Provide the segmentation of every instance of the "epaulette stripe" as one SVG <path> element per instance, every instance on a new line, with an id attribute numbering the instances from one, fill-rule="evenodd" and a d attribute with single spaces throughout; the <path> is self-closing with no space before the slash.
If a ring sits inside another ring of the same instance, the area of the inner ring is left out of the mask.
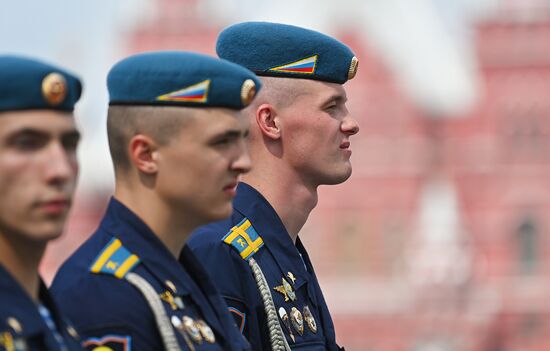
<path id="1" fill-rule="evenodd" d="M 229 244 L 239 236 L 243 237 L 246 241 L 248 245 L 253 245 L 254 243 L 247 232 L 246 231 L 251 225 L 250 221 L 246 220 L 245 222 L 237 226 L 235 226 L 230 230 L 230 234 L 225 237 L 224 242 L 228 243 Z"/>
<path id="2" fill-rule="evenodd" d="M 263 243 L 263 239 L 259 238 L 254 243 L 250 245 L 244 250 L 240 253 L 240 254 L 243 259 L 247 259 L 250 254 L 253 253 L 257 252 Z"/>
<path id="3" fill-rule="evenodd" d="M 237 227 L 233 227 L 232 229 L 231 227 L 230 233 L 225 237 L 223 241 L 226 243 L 231 244 L 232 241 L 238 236 L 239 236 L 239 232 L 237 232 Z"/>
<path id="4" fill-rule="evenodd" d="M 113 254 L 117 250 L 122 246 L 121 240 L 114 238 L 111 241 L 99 256 L 98 258 L 93 265 L 91 269 L 91 271 L 95 273 L 99 273 L 104 265 Z"/>
<path id="5" fill-rule="evenodd" d="M 243 230 L 247 230 L 251 225 L 251 222 L 248 220 L 245 221 L 245 222 L 238 226 Z"/>
<path id="6" fill-rule="evenodd" d="M 240 228 L 235 228 L 235 232 L 239 234 L 242 238 L 243 237 L 249 246 L 252 245 L 253 245 L 253 243 L 250 237 L 247 232 L 239 227 Z"/>
<path id="7" fill-rule="evenodd" d="M 251 224 L 249 220 L 245 218 L 235 226 L 231 228 L 230 233 L 223 240 L 227 243 L 231 243 L 239 234 L 239 233 L 235 231 L 239 228 L 241 228 L 245 230 L 249 228 Z"/>
<path id="8" fill-rule="evenodd" d="M 253 242 L 248 233 L 243 229 L 248 229 L 251 225 L 250 221 L 247 221 L 240 226 L 234 229 L 236 233 L 237 233 L 243 238 L 244 238 L 248 245 L 244 250 L 239 253 L 243 259 L 247 259 L 250 254 L 257 252 L 263 243 L 263 241 L 260 236 Z"/>
<path id="9" fill-rule="evenodd" d="M 223 238 L 223 242 L 234 247 L 238 251 L 240 256 L 246 261 L 264 245 L 263 239 L 257 233 L 251 223 L 247 218 L 245 218 L 231 229 Z"/>
<path id="10" fill-rule="evenodd" d="M 130 271 L 139 261 L 139 257 L 133 254 L 127 258 L 118 269 L 114 272 L 115 277 L 120 278 L 124 277 L 128 271 Z"/>

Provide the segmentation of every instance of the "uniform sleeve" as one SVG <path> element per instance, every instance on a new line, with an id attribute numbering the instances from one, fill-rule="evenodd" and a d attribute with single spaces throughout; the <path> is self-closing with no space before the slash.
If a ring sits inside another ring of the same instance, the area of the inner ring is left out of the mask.
<path id="1" fill-rule="evenodd" d="M 91 275 L 89 279 L 76 285 L 78 286 L 53 293 L 61 309 L 74 325 L 81 337 L 83 347 L 87 350 L 93 350 L 100 347 L 111 350 L 158 350 L 162 349 L 161 339 L 157 329 L 153 315 L 149 308 L 147 303 L 138 290 L 125 281 L 108 276 L 98 275 Z"/>

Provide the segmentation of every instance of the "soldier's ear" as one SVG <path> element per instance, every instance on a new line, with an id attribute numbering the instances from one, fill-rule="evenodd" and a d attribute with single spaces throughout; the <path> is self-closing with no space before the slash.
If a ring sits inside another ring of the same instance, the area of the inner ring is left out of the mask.
<path id="1" fill-rule="evenodd" d="M 281 135 L 281 131 L 279 123 L 279 117 L 275 108 L 270 104 L 265 103 L 259 106 L 256 110 L 256 122 L 261 132 L 264 136 L 274 140 L 280 139 Z"/>
<path id="2" fill-rule="evenodd" d="M 158 169 L 157 157 L 158 147 L 157 143 L 150 137 L 142 134 L 138 134 L 131 138 L 129 145 L 129 152 L 130 160 L 139 171 L 146 174 L 152 175 L 157 173 Z"/>

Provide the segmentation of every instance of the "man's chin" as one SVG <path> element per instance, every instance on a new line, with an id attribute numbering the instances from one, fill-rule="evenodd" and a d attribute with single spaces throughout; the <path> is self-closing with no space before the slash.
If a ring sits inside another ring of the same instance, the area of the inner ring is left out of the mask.
<path id="1" fill-rule="evenodd" d="M 62 223 L 47 223 L 42 225 L 38 227 L 32 228 L 27 231 L 26 237 L 31 240 L 37 243 L 46 243 L 52 240 L 57 239 L 63 235 L 64 225 L 65 221 L 63 219 Z"/>
<path id="2" fill-rule="evenodd" d="M 207 216 L 204 216 L 204 223 L 202 225 L 212 222 L 213 222 L 226 219 L 231 216 L 232 212 L 232 207 L 231 203 L 226 204 L 228 205 L 220 206 L 217 209 L 211 208 Z"/>
<path id="3" fill-rule="evenodd" d="M 349 168 L 343 169 L 338 172 L 336 172 L 325 178 L 324 182 L 321 184 L 326 185 L 335 185 L 340 184 L 344 182 L 349 179 L 352 173 L 352 169 L 350 165 Z"/>

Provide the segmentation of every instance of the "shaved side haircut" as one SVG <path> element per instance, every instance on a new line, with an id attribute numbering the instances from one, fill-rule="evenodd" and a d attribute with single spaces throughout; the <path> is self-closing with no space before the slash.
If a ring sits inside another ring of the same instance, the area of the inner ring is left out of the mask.
<path id="1" fill-rule="evenodd" d="M 131 165 L 130 158 L 128 152 L 128 145 L 132 137 L 139 134 L 147 135 L 160 145 L 167 145 L 193 117 L 193 112 L 188 108 L 164 106 L 120 106 L 110 106 L 108 110 L 107 125 L 108 142 L 115 173 L 129 170 Z"/>
<path id="2" fill-rule="evenodd" d="M 254 109 L 262 104 L 267 103 L 271 104 L 276 108 L 284 108 L 290 106 L 295 100 L 299 96 L 307 93 L 307 91 L 300 79 L 290 78 L 263 77 L 259 77 L 263 85 L 262 89 L 252 104 Z M 251 110 L 251 107 L 247 108 Z"/>

